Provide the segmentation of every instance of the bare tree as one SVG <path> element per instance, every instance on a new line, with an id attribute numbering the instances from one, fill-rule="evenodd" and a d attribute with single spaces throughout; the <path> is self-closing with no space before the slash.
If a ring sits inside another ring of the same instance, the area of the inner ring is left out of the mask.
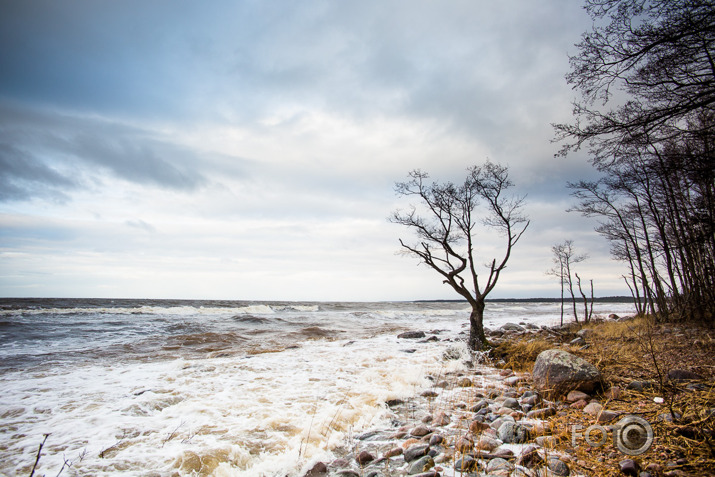
<path id="1" fill-rule="evenodd" d="M 715 3 L 711 0 L 585 0 L 585 7 L 595 23 L 592 31 L 584 33 L 576 55 L 570 57 L 571 71 L 565 78 L 581 95 L 582 100 L 574 104 L 575 123 L 556 125 L 557 139 L 570 139 L 561 152 L 566 153 L 587 143 L 591 146 L 592 158 L 596 164 L 608 163 L 620 155 L 624 146 L 647 137 L 650 142 L 658 144 L 681 135 L 688 122 L 698 115 L 715 113 L 715 65 L 713 47 L 715 43 Z M 712 124 L 703 124 L 699 132 L 712 131 Z"/>
<path id="2" fill-rule="evenodd" d="M 388 218 L 391 222 L 403 225 L 414 231 L 419 239 L 417 243 L 409 244 L 399 239 L 404 252 L 419 259 L 442 276 L 443 282 L 449 285 L 471 305 L 469 345 L 472 350 L 481 350 L 487 346 L 483 325 L 483 317 L 486 297 L 495 287 L 501 273 L 506 267 L 513 248 L 528 227 L 530 221 L 521 213 L 525 197 L 507 195 L 507 190 L 513 186 L 506 167 L 488 161 L 484 165 L 469 167 L 463 184 L 427 182 L 429 175 L 419 170 L 410 171 L 408 181 L 396 183 L 396 193 L 401 196 L 417 197 L 420 201 L 420 210 L 413 204 L 407 211 L 397 210 Z M 477 250 L 477 233 L 487 229 L 495 230 L 504 237 L 503 253 L 499 259 L 493 258 L 485 264 L 487 273 L 485 281 L 478 273 L 479 263 L 482 259 Z M 483 201 L 482 214 L 478 207 Z"/>
<path id="3" fill-rule="evenodd" d="M 578 53 L 570 58 L 572 68 L 566 79 L 581 96 L 574 106 L 574 123 L 556 125 L 556 139 L 565 142 L 561 154 L 589 145 L 592 164 L 604 175 L 599 181 L 570 183 L 579 204 L 573 209 L 602 221 L 596 230 L 610 240 L 613 257 L 628 263 L 631 274 L 624 277 L 632 293 L 639 313 L 650 313 L 665 319 L 682 318 L 715 319 L 715 208 L 715 0 L 585 0 L 586 9 L 594 21 L 592 30 L 583 34 Z"/>
<path id="4" fill-rule="evenodd" d="M 556 266 L 546 273 L 559 279 L 561 287 L 561 324 L 563 324 L 564 304 L 564 290 L 567 286 L 572 301 L 574 320 L 579 323 L 574 286 L 574 272 L 572 268 L 574 264 L 582 262 L 588 258 L 588 254 L 577 254 L 573 244 L 573 240 L 566 240 L 564 243 L 553 246 L 552 251 L 553 255 L 552 259 Z M 586 311 L 584 321 L 587 321 L 589 315 Z M 575 275 L 577 279 L 580 290 L 580 279 Z"/>

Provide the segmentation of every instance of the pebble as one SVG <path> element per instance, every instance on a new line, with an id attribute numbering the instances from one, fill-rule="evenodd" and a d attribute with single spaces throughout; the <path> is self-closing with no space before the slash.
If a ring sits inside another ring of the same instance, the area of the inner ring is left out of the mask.
<path id="1" fill-rule="evenodd" d="M 639 471 L 640 471 L 640 467 L 637 462 L 632 459 L 624 459 L 619 462 L 620 470 L 624 475 L 634 477 L 638 477 Z"/>
<path id="2" fill-rule="evenodd" d="M 582 399 L 571 404 L 569 407 L 573 409 L 584 409 L 588 404 L 588 402 L 586 400 Z"/>
<path id="3" fill-rule="evenodd" d="M 409 463 L 422 457 L 426 455 L 430 448 L 429 444 L 416 444 L 406 449 L 403 453 L 405 462 Z"/>
<path id="4" fill-rule="evenodd" d="M 568 393 L 566 400 L 569 402 L 576 402 L 581 400 L 585 400 L 589 398 L 588 394 L 584 393 L 584 392 L 576 390 L 573 390 Z"/>
<path id="5" fill-rule="evenodd" d="M 457 439 L 455 443 L 455 448 L 458 452 L 465 453 L 471 452 L 474 447 L 474 442 L 470 437 L 464 436 Z"/>
<path id="6" fill-rule="evenodd" d="M 507 408 L 509 408 L 515 410 L 521 410 L 521 406 L 516 398 L 508 398 L 503 401 L 502 405 L 502 407 Z"/>
<path id="7" fill-rule="evenodd" d="M 434 432 L 433 429 L 430 428 L 426 426 L 416 426 L 410 433 L 410 435 L 417 437 L 421 437 L 425 436 Z"/>
<path id="8" fill-rule="evenodd" d="M 394 447 L 386 452 L 383 456 L 385 458 L 389 458 L 398 456 L 403 454 L 404 450 L 400 447 Z"/>
<path id="9" fill-rule="evenodd" d="M 424 456 L 412 462 L 408 468 L 408 474 L 411 475 L 419 474 L 429 470 L 435 466 L 435 463 L 432 457 L 428 456 Z"/>
<path id="10" fill-rule="evenodd" d="M 328 474 L 328 469 L 326 465 L 322 462 L 317 462 L 305 475 L 304 477 L 321 477 Z"/>
<path id="11" fill-rule="evenodd" d="M 478 465 L 477 460 L 470 456 L 465 456 L 465 457 L 458 459 L 455 463 L 454 467 L 457 472 L 471 472 L 477 470 Z"/>
<path id="12" fill-rule="evenodd" d="M 570 470 L 567 464 L 559 459 L 560 458 L 552 457 L 548 459 L 548 467 L 551 472 L 557 476 L 566 477 L 570 475 Z"/>
<path id="13" fill-rule="evenodd" d="M 596 402 L 591 402 L 583 408 L 583 412 L 591 415 L 596 416 L 603 410 L 603 406 L 600 404 Z"/>
<path id="14" fill-rule="evenodd" d="M 445 426 L 450 424 L 451 420 L 450 416 L 446 413 L 442 411 L 436 411 L 432 418 L 432 425 L 437 426 Z"/>
<path id="15" fill-rule="evenodd" d="M 375 456 L 369 452 L 365 450 L 363 450 L 357 455 L 356 460 L 357 461 L 359 465 L 364 466 L 371 462 L 375 460 Z"/>
<path id="16" fill-rule="evenodd" d="M 486 469 L 488 473 L 505 472 L 503 471 L 509 472 L 514 470 L 514 465 L 505 459 L 497 457 L 489 461 L 487 465 Z"/>

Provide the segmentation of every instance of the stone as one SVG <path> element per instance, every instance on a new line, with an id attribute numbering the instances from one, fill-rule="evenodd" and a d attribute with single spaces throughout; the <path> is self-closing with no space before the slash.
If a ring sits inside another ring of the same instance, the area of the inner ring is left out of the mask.
<path id="1" fill-rule="evenodd" d="M 401 447 L 395 447 L 385 452 L 385 453 L 383 457 L 386 458 L 397 457 L 395 456 L 403 455 L 404 451 Z"/>
<path id="2" fill-rule="evenodd" d="M 487 465 L 486 470 L 488 474 L 497 473 L 510 472 L 514 469 L 514 465 L 505 459 L 497 457 L 498 458 L 491 459 Z"/>
<path id="3" fill-rule="evenodd" d="M 606 399 L 615 400 L 620 398 L 622 394 L 622 390 L 620 387 L 616 386 L 612 386 L 609 390 L 604 393 L 604 396 Z"/>
<path id="4" fill-rule="evenodd" d="M 582 346 L 586 344 L 586 342 L 584 338 L 579 336 L 580 337 L 575 338 L 569 342 L 570 345 L 575 346 Z"/>
<path id="5" fill-rule="evenodd" d="M 416 437 L 422 437 L 432 433 L 433 432 L 432 428 L 422 425 L 416 427 L 410 431 L 410 435 Z"/>
<path id="6" fill-rule="evenodd" d="M 371 462 L 375 460 L 375 456 L 368 451 L 364 450 L 357 455 L 356 459 L 357 463 L 361 466 L 364 466 Z"/>
<path id="7" fill-rule="evenodd" d="M 548 407 L 529 411 L 526 415 L 526 417 L 532 419 L 530 418 L 537 419 L 543 419 L 555 415 L 557 411 L 554 407 Z"/>
<path id="8" fill-rule="evenodd" d="M 526 428 L 522 425 L 507 421 L 500 426 L 498 430 L 498 438 L 505 443 L 512 443 L 517 444 L 526 442 L 528 439 L 528 433 Z"/>
<path id="9" fill-rule="evenodd" d="M 534 406 L 539 403 L 541 399 L 539 395 L 537 394 L 531 394 L 533 395 L 524 396 L 522 400 L 522 405 Z"/>
<path id="10" fill-rule="evenodd" d="M 605 409 L 599 413 L 597 420 L 598 423 L 601 424 L 610 422 L 617 418 L 620 414 L 619 412 L 607 410 Z"/>
<path id="11" fill-rule="evenodd" d="M 640 467 L 638 463 L 632 459 L 625 459 L 619 462 L 620 470 L 624 475 L 634 477 L 638 477 L 639 471 L 640 471 Z"/>
<path id="12" fill-rule="evenodd" d="M 587 401 L 582 399 L 571 404 L 569 407 L 573 409 L 584 409 L 588 404 L 588 402 Z"/>
<path id="13" fill-rule="evenodd" d="M 521 451 L 516 460 L 516 465 L 523 466 L 527 468 L 533 468 L 544 463 L 543 459 L 538 452 L 538 447 L 534 445 L 526 445 Z"/>
<path id="14" fill-rule="evenodd" d="M 525 467 L 517 465 L 515 465 L 515 468 L 510 475 L 510 477 L 535 477 L 536 474 Z"/>
<path id="15" fill-rule="evenodd" d="M 477 470 L 478 464 L 477 460 L 470 456 L 466 456 L 455 461 L 454 468 L 457 472 L 472 472 Z"/>
<path id="16" fill-rule="evenodd" d="M 596 402 L 591 402 L 583 408 L 583 412 L 590 415 L 594 416 L 598 416 L 601 411 L 603 410 L 603 406 L 600 404 Z"/>
<path id="17" fill-rule="evenodd" d="M 469 429 L 471 433 L 476 435 L 489 428 L 491 427 L 487 424 L 476 420 L 473 421 L 471 421 L 469 425 Z"/>
<path id="18" fill-rule="evenodd" d="M 328 474 L 328 468 L 326 464 L 322 462 L 317 462 L 311 469 L 307 471 L 304 477 L 319 477 L 324 476 Z"/>
<path id="19" fill-rule="evenodd" d="M 566 477 L 570 475 L 570 470 L 567 464 L 556 457 L 550 457 L 547 465 L 549 470 L 554 474 L 561 477 Z"/>
<path id="20" fill-rule="evenodd" d="M 427 471 L 434 467 L 435 463 L 432 457 L 426 455 L 414 461 L 409 465 L 408 470 L 408 474 L 411 475 L 419 474 Z"/>
<path id="21" fill-rule="evenodd" d="M 340 477 L 360 477 L 360 474 L 357 472 L 349 469 L 346 469 L 338 471 L 336 475 Z"/>
<path id="22" fill-rule="evenodd" d="M 482 400 L 471 406 L 469 409 L 470 412 L 477 412 L 484 408 L 488 407 L 489 403 L 486 399 L 482 399 Z"/>
<path id="23" fill-rule="evenodd" d="M 686 370 L 677 369 L 673 369 L 668 372 L 668 379 L 674 381 L 703 380 L 702 376 L 690 371 Z"/>
<path id="24" fill-rule="evenodd" d="M 597 368 L 583 359 L 565 351 L 557 349 L 550 349 L 540 353 L 537 357 L 532 374 L 534 384 L 537 389 L 557 394 L 563 394 L 575 389 L 586 392 L 593 392 L 600 385 L 601 375 Z"/>
<path id="25" fill-rule="evenodd" d="M 495 439 L 491 437 L 486 435 L 481 435 L 475 444 L 478 449 L 482 449 L 484 450 L 491 451 L 500 446 L 500 442 Z"/>
<path id="26" fill-rule="evenodd" d="M 521 332 L 526 331 L 524 327 L 514 323 L 507 323 L 503 325 L 502 325 L 499 329 L 503 331 L 512 331 Z"/>
<path id="27" fill-rule="evenodd" d="M 419 394 L 423 397 L 430 398 L 439 396 L 439 393 L 433 390 L 427 390 Z"/>
<path id="28" fill-rule="evenodd" d="M 552 448 L 556 446 L 557 443 L 557 439 L 553 436 L 538 436 L 535 440 L 536 444 L 540 446 L 548 448 Z"/>
<path id="29" fill-rule="evenodd" d="M 455 444 L 455 448 L 458 452 L 465 453 L 471 452 L 474 446 L 474 441 L 470 438 L 466 436 L 461 436 L 463 437 L 458 438 Z"/>
<path id="30" fill-rule="evenodd" d="M 650 383 L 642 381 L 632 381 L 627 385 L 626 389 L 633 390 L 640 392 L 643 392 L 646 388 L 650 388 L 652 386 Z"/>
<path id="31" fill-rule="evenodd" d="M 568 394 L 566 398 L 567 401 L 572 403 L 581 400 L 585 400 L 589 398 L 588 394 L 575 390 L 571 390 Z"/>
<path id="32" fill-rule="evenodd" d="M 330 467 L 337 468 L 346 467 L 350 465 L 350 464 L 347 460 L 342 458 L 338 458 L 338 459 L 333 460 L 330 465 Z"/>
<path id="33" fill-rule="evenodd" d="M 512 376 L 505 379 L 504 382 L 507 386 L 514 386 L 523 381 L 524 381 L 524 378 L 520 376 Z"/>
<path id="34" fill-rule="evenodd" d="M 417 444 L 408 448 L 403 452 L 404 460 L 408 463 L 418 459 L 426 455 L 430 448 L 429 444 Z"/>
<path id="35" fill-rule="evenodd" d="M 409 332 L 405 332 L 398 335 L 397 338 L 406 339 L 416 339 L 425 338 L 425 333 L 421 331 L 407 331 Z"/>
<path id="36" fill-rule="evenodd" d="M 445 426 L 450 424 L 451 420 L 449 415 L 442 411 L 438 411 L 434 413 L 432 420 L 432 425 L 437 426 Z"/>
<path id="37" fill-rule="evenodd" d="M 508 398 L 503 401 L 502 406 L 510 409 L 517 410 L 521 410 L 521 406 L 516 398 Z"/>
<path id="38" fill-rule="evenodd" d="M 430 436 L 429 445 L 431 446 L 435 446 L 439 445 L 443 443 L 445 439 L 442 435 L 438 434 L 434 434 Z"/>
<path id="39" fill-rule="evenodd" d="M 412 438 L 410 438 L 405 441 L 402 444 L 403 449 L 407 449 L 413 445 L 414 445 L 420 442 L 418 439 Z"/>

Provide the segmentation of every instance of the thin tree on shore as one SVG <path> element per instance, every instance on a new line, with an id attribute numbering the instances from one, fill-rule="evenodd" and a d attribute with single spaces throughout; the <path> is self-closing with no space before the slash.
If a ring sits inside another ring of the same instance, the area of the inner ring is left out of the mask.
<path id="1" fill-rule="evenodd" d="M 582 288 L 580 276 L 572 269 L 573 265 L 582 262 L 588 258 L 588 254 L 577 254 L 572 240 L 567 240 L 562 243 L 553 246 L 552 251 L 554 267 L 547 271 L 547 275 L 556 277 L 559 281 L 561 289 L 561 326 L 563 324 L 565 301 L 565 289 L 568 289 L 571 298 L 574 320 L 578 323 L 577 301 L 574 286 L 574 278 L 575 276 L 577 288 L 584 300 L 585 309 L 583 318 L 585 322 L 589 322 L 592 315 L 593 304 L 593 287 L 591 287 L 591 312 L 589 312 L 588 305 L 588 301 Z"/>
<path id="2" fill-rule="evenodd" d="M 529 221 L 522 213 L 524 197 L 506 194 L 513 184 L 509 178 L 508 168 L 488 161 L 484 164 L 471 167 L 467 170 L 467 176 L 462 184 L 429 182 L 428 174 L 419 170 L 410 171 L 408 181 L 396 183 L 396 192 L 399 196 L 419 198 L 420 208 L 412 204 L 406 211 L 397 210 L 388 218 L 391 222 L 405 226 L 414 232 L 420 240 L 416 243 L 408 243 L 399 239 L 404 253 L 415 257 L 441 275 L 444 283 L 449 285 L 471 305 L 469 347 L 473 350 L 483 350 L 487 345 L 483 324 L 485 298 L 494 288 L 511 255 L 512 250 L 529 225 Z M 487 261 L 486 280 L 477 272 L 484 260 L 477 250 L 478 242 L 477 232 L 483 232 L 489 229 L 498 232 L 503 238 L 503 250 L 501 256 Z"/>

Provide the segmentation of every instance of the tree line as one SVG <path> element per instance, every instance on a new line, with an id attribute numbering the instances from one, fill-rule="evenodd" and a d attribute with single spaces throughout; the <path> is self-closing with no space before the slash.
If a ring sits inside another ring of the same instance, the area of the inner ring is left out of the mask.
<path id="1" fill-rule="evenodd" d="M 557 139 L 565 142 L 561 155 L 588 146 L 592 164 L 603 176 L 598 180 L 569 183 L 578 202 L 571 210 L 601 219 L 597 231 L 610 241 L 613 257 L 626 263 L 628 272 L 623 278 L 633 294 L 638 313 L 649 313 L 664 319 L 689 318 L 712 320 L 715 307 L 715 166 L 715 3 L 703 0 L 587 0 L 586 8 L 594 21 L 593 31 L 585 33 L 578 45 L 579 53 L 570 58 L 572 69 L 566 80 L 581 94 L 581 100 L 574 104 L 575 123 L 556 125 Z"/>

